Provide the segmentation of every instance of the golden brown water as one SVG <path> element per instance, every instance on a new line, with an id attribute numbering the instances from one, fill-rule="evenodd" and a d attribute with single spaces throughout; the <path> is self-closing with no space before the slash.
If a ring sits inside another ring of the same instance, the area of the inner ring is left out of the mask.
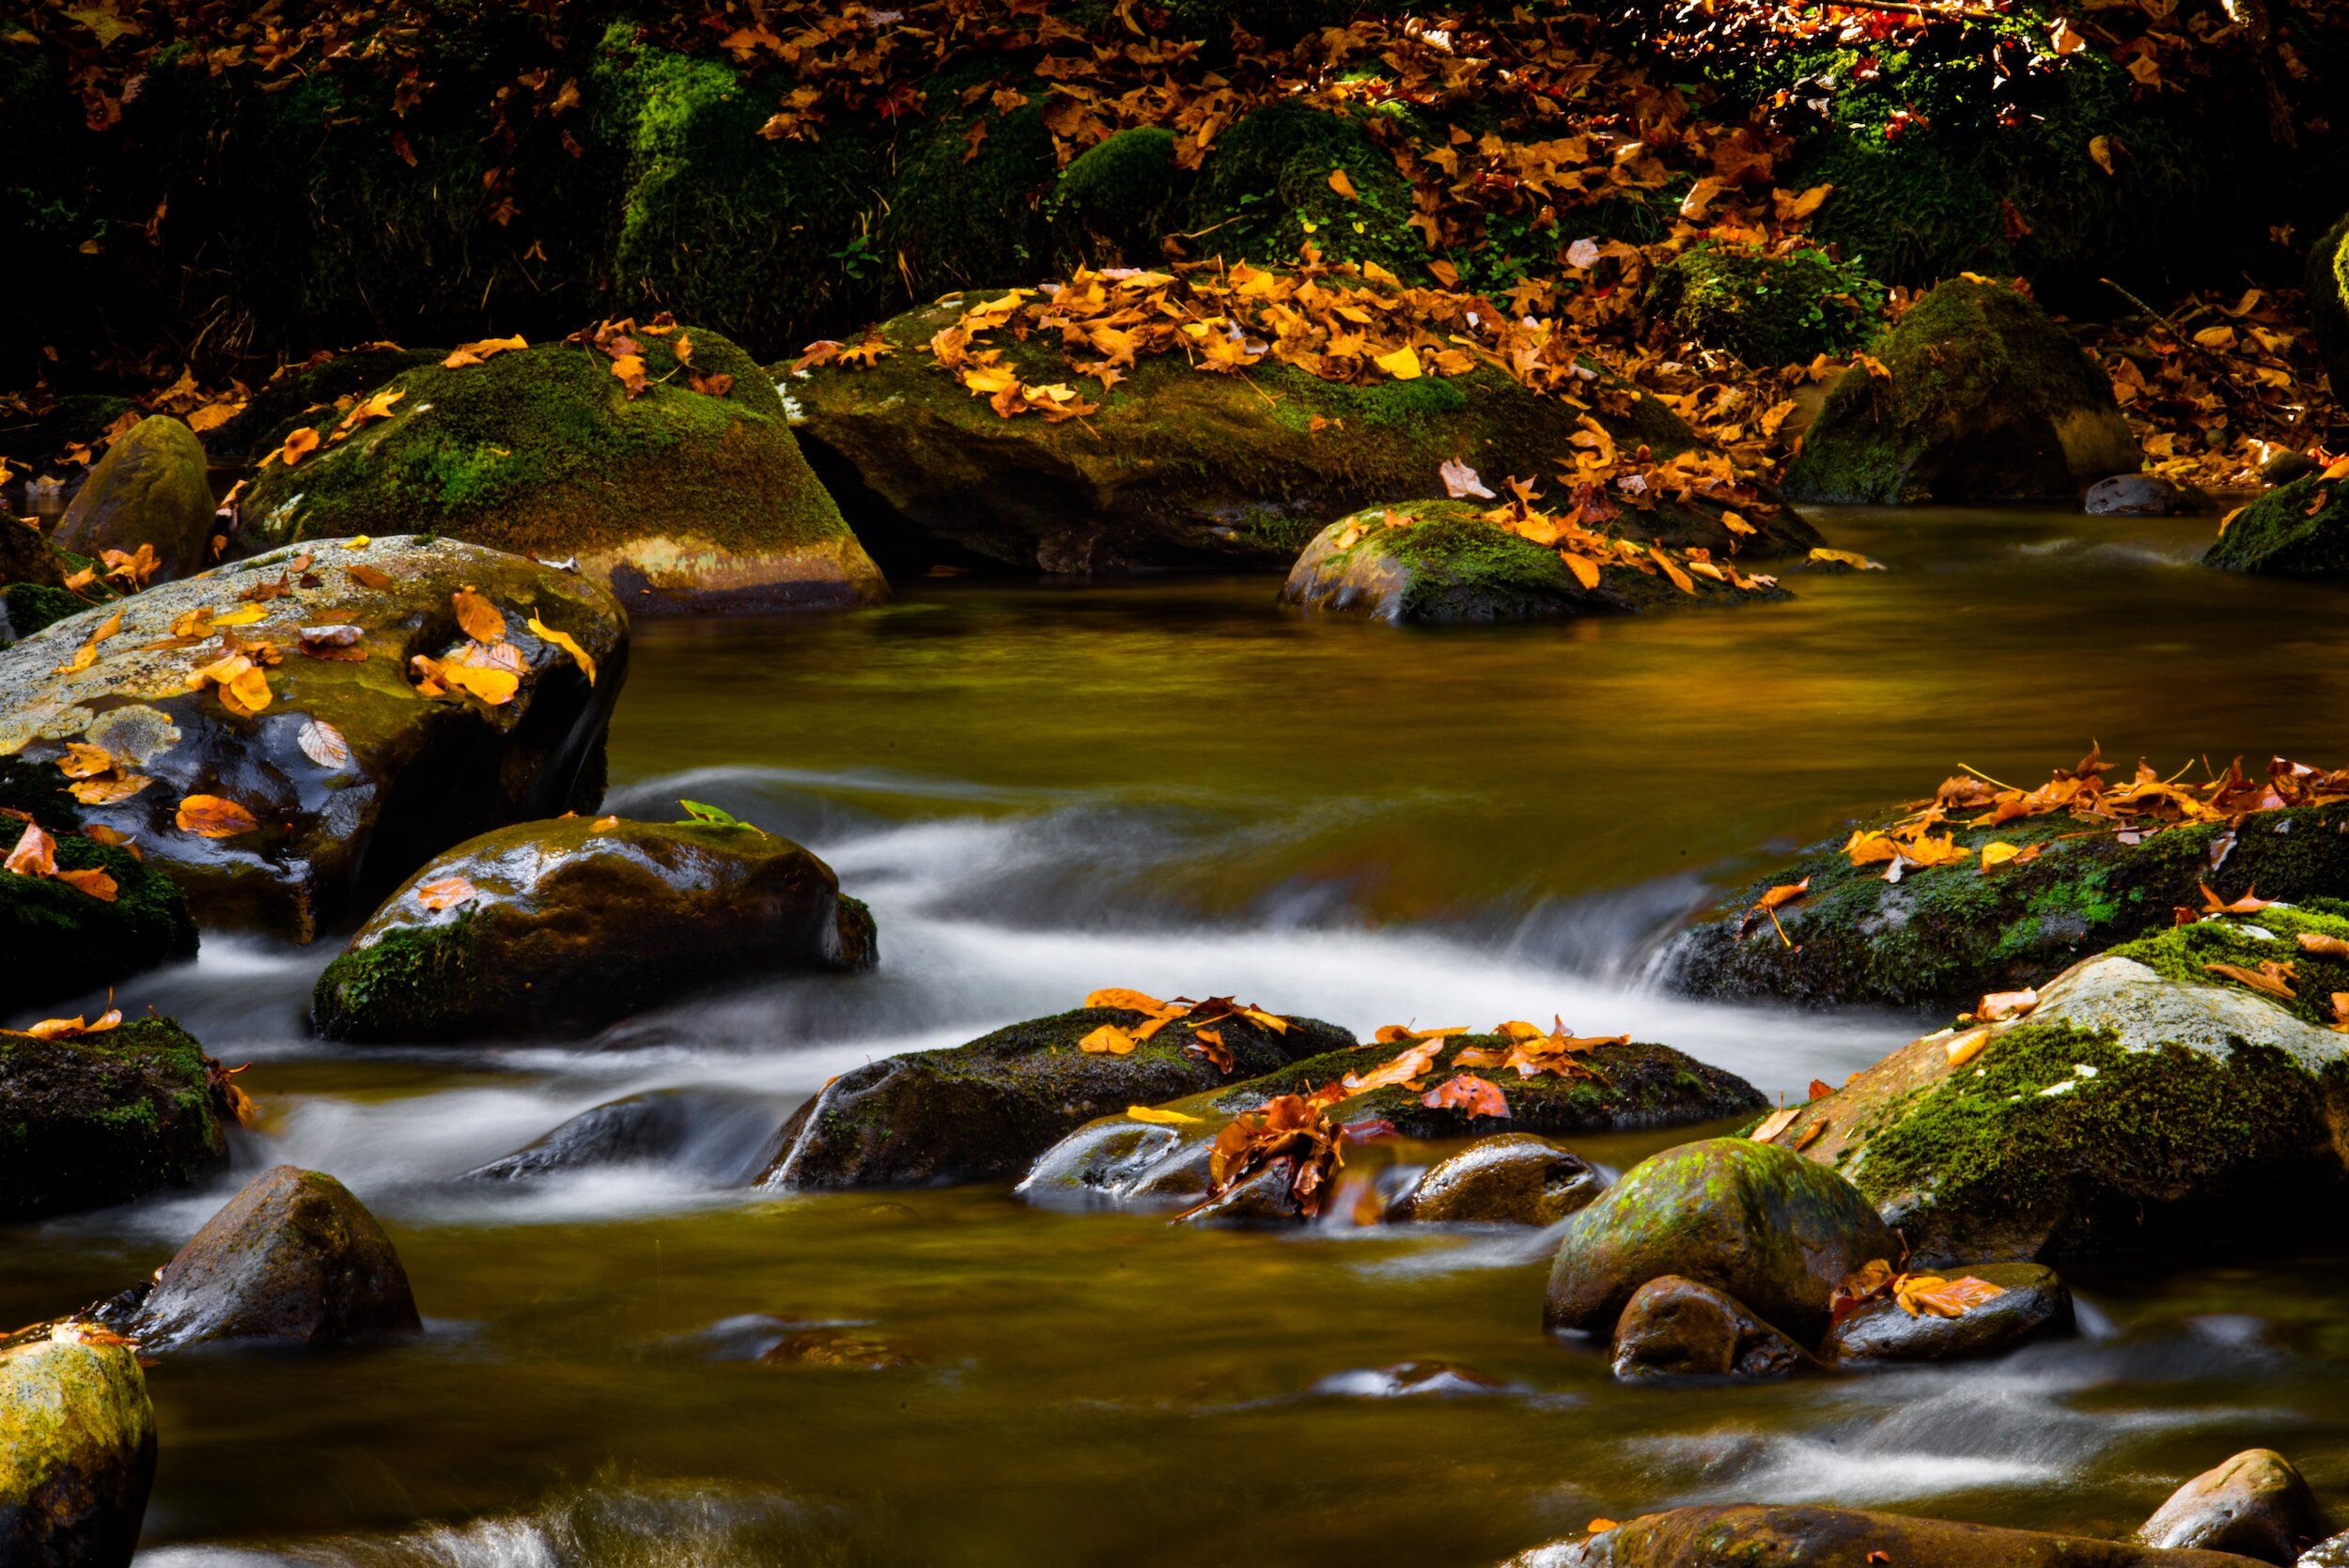
<path id="1" fill-rule="evenodd" d="M 1723 876 L 1876 801 L 1925 793 L 1958 761 L 2029 780 L 2100 738 L 2110 756 L 2349 759 L 2340 726 L 2349 635 L 2341 590 L 2223 577 L 2184 565 L 2211 525 L 1973 513 L 1828 518 L 1834 542 L 1886 560 L 1890 573 L 1794 581 L 1798 601 L 1721 614 L 1438 634 L 1314 622 L 1277 610 L 1261 578 L 1084 587 L 916 584 L 885 612 L 826 619 L 642 625 L 614 746 L 614 809 L 664 816 L 679 795 L 710 801 L 817 846 L 879 914 L 881 971 L 692 1001 L 568 1047 L 420 1052 L 325 1048 L 302 1037 L 300 1003 L 323 956 L 212 939 L 198 965 L 129 987 L 123 1001 L 179 1013 L 259 1094 L 268 1121 L 247 1167 L 287 1158 L 341 1173 L 387 1223 L 431 1329 L 415 1345 L 332 1355 L 182 1355 L 151 1374 L 164 1448 L 147 1543 L 157 1568 L 252 1561 L 230 1547 L 343 1563 L 1173 1563 L 1231 1556 L 1296 1563 L 1485 1564 L 1587 1521 L 1691 1498 L 1824 1499 L 2092 1530 L 2128 1528 L 2182 1478 L 2248 1445 L 2283 1448 L 2334 1503 L 2349 1503 L 2349 1381 L 2340 1371 L 2349 1269 L 2294 1258 L 2124 1259 L 2074 1271 L 2092 1332 L 1999 1363 L 1753 1388 L 1618 1389 L 1597 1349 L 1541 1333 L 1542 1238 L 1454 1232 L 1197 1233 L 1145 1217 L 1036 1211 L 1000 1187 L 771 1199 L 728 1187 L 797 1099 L 840 1067 L 889 1050 L 952 1044 L 1109 985 L 1243 998 L 1353 1026 L 1539 1017 L 1669 1040 L 1777 1092 L 1852 1070 L 1906 1036 L 1909 1020 L 1700 1006 L 1641 988 L 1644 945 Z M 686 1085 L 727 1090 L 743 1109 L 672 1164 L 487 1192 L 452 1178 L 616 1094 Z M 156 1265 L 226 1195 L 223 1189 L 0 1234 L 0 1318 L 20 1323 L 110 1292 Z M 712 1325 L 754 1314 L 863 1327 L 919 1361 L 887 1372 L 783 1368 L 726 1358 Z M 1375 1397 L 1381 1366 L 1454 1362 L 1497 1386 L 1455 1396 Z M 1584 1152 L 1619 1168 L 1679 1135 L 1591 1141 Z"/>

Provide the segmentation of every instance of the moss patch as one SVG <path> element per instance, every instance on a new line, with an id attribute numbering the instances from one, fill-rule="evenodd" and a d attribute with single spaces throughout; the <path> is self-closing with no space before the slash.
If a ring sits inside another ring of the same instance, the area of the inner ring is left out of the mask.
<path id="1" fill-rule="evenodd" d="M 1411 186 L 1354 117 L 1278 101 L 1247 114 L 1218 137 L 1184 206 L 1184 243 L 1190 254 L 1266 261 L 1293 260 L 1311 243 L 1330 260 L 1375 261 L 1405 276 L 1423 276 L 1426 253 L 1418 232 L 1408 225 L 1414 210 Z M 1357 194 L 1350 200 L 1330 187 L 1330 176 L 1343 169 Z"/>
<path id="2" fill-rule="evenodd" d="M 2349 483 L 2322 481 L 2318 474 L 2310 474 L 2263 493 L 2232 520 L 2202 558 L 2204 565 L 2248 572 L 2293 576 L 2336 577 L 2349 571 Z"/>
<path id="3" fill-rule="evenodd" d="M 101 870 L 116 880 L 117 896 L 108 903 L 55 879 L 0 874 L 0 1011 L 5 1018 L 48 1000 L 112 984 L 140 970 L 195 954 L 198 937 L 182 893 L 169 879 L 133 857 L 126 847 L 102 846 L 79 835 L 58 836 L 55 860 L 61 870 Z M 8 821 L 7 838 L 12 844 L 21 826 Z M 23 768 L 5 768 L 8 778 L 20 777 Z M 54 812 L 39 812 L 54 825 L 58 825 Z"/>
<path id="4" fill-rule="evenodd" d="M 1094 266 L 1124 265 L 1153 266 L 1163 260 L 1162 239 L 1175 225 L 1174 213 L 1188 193 L 1191 176 L 1174 163 L 1174 133 L 1160 127 L 1136 127 L 1118 132 L 1076 157 L 1057 177 L 1045 208 L 1057 251 L 1065 261 Z"/>
<path id="5" fill-rule="evenodd" d="M 2333 396 L 2337 403 L 2349 390 L 2349 216 L 2344 217 L 2323 233 L 2310 249 L 2305 284 L 2310 317 L 2325 358 Z"/>
<path id="6" fill-rule="evenodd" d="M 1679 332 L 1709 347 L 1727 349 L 1750 365 L 1802 364 L 1817 355 L 1840 353 L 1866 342 L 1877 330 L 1875 313 L 1884 299 L 1883 289 L 1857 267 L 1837 262 L 1821 250 L 1806 248 L 1777 257 L 1702 244 L 1677 256 L 1657 274 L 1647 299 L 1650 310 L 1671 320 Z"/>
<path id="7" fill-rule="evenodd" d="M 426 1039 L 437 1037 L 451 1000 L 469 997 L 482 977 L 474 972 L 470 912 L 443 925 L 390 927 L 369 945 L 347 951 L 329 963 L 314 986 L 312 1011 L 313 1029 L 327 1039 Z"/>
<path id="8" fill-rule="evenodd" d="M 50 1041 L 0 1033 L 0 1218 L 20 1219 L 125 1203 L 163 1188 L 190 1185 L 226 1167 L 227 1148 L 223 1109 L 210 1082 L 209 1060 L 194 1038 L 166 1017 L 142 1017 L 82 1039 Z"/>

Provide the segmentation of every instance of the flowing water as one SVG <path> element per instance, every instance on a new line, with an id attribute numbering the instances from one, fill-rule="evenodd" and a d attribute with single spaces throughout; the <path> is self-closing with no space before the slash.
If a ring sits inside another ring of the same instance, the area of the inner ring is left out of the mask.
<path id="1" fill-rule="evenodd" d="M 2180 1479 L 2248 1445 L 2284 1448 L 2331 1501 L 2349 1501 L 2349 1377 L 2341 1370 L 2349 1265 L 2284 1256 L 2128 1259 L 2074 1271 L 2087 1332 L 1998 1363 L 1751 1388 L 1620 1389 L 1599 1348 L 1540 1331 L 1548 1236 L 1322 1227 L 1305 1234 L 1193 1232 L 1144 1216 L 1039 1211 L 995 1187 L 799 1196 L 748 1191 L 786 1114 L 829 1076 L 877 1055 L 954 1044 L 1108 986 L 1242 998 L 1355 1028 L 1534 1017 L 1671 1042 L 1778 1094 L 1846 1075 L 1915 1032 L 1915 1018 L 1700 1004 L 1650 988 L 1656 939 L 1720 884 L 1878 801 L 1923 795 L 1960 762 L 2025 782 L 2088 748 L 2163 766 L 2278 752 L 2340 765 L 2349 620 L 2336 589 L 2214 575 L 2191 565 L 2210 524 L 1999 513 L 1827 514 L 1822 526 L 1891 571 L 1794 580 L 1797 601 L 1729 613 L 1435 634 L 1313 621 L 1279 610 L 1263 578 L 1050 586 L 928 582 L 860 616 L 642 624 L 613 742 L 613 810 L 658 817 L 702 800 L 811 845 L 878 913 L 882 968 L 686 1001 L 576 1043 L 435 1051 L 323 1047 L 303 1030 L 307 988 L 326 955 L 212 937 L 195 964 L 132 983 L 122 1001 L 179 1015 L 259 1098 L 265 1126 L 218 1188 L 0 1234 L 0 1320 L 26 1322 L 109 1293 L 155 1267 L 252 1170 L 284 1159 L 337 1173 L 381 1217 L 403 1253 L 429 1331 L 412 1345 L 338 1353 L 176 1355 L 149 1374 L 163 1445 L 142 1563 L 160 1568 L 289 1561 L 534 1567 L 696 1563 L 1485 1563 L 1605 1515 L 1708 1498 L 1824 1499 L 2103 1531 L 2128 1528 Z M 689 1088 L 692 1136 L 662 1163 L 518 1185 L 456 1179 L 605 1099 Z M 879 1371 L 760 1364 L 754 1354 L 803 1325 L 882 1338 L 915 1364 Z M 1619 1169 L 1686 1133 L 1589 1140 L 1589 1156 Z"/>

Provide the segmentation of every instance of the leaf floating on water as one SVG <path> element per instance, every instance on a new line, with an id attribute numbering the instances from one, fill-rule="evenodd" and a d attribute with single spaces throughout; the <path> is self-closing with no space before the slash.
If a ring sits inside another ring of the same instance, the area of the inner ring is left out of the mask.
<path id="1" fill-rule="evenodd" d="M 81 803 L 88 805 L 111 805 L 133 798 L 154 782 L 150 776 L 125 772 L 78 782 L 69 786 L 70 793 Z M 92 837 L 97 836 L 98 828 L 94 826 L 85 831 Z"/>
<path id="2" fill-rule="evenodd" d="M 1775 1111 L 1755 1127 L 1750 1136 L 1751 1141 L 1767 1143 L 1778 1138 L 1799 1115 L 1801 1107 L 1788 1107 Z"/>
<path id="3" fill-rule="evenodd" d="M 2256 990 L 2288 1001 L 2296 1000 L 2291 983 L 2297 978 L 2295 962 L 2272 960 L 2262 960 L 2256 971 L 2232 963 L 2208 963 L 2203 966 L 2205 970 L 2237 982 Z"/>
<path id="4" fill-rule="evenodd" d="M 303 724 L 297 734 L 297 745 L 308 758 L 321 768 L 338 769 L 350 766 L 352 755 L 347 738 L 338 728 L 327 721 L 312 718 Z"/>
<path id="5" fill-rule="evenodd" d="M 56 762 L 58 768 L 68 779 L 87 779 L 111 771 L 115 766 L 114 758 L 103 747 L 85 742 L 70 742 Z"/>
<path id="6" fill-rule="evenodd" d="M 1086 1034 L 1079 1042 L 1079 1049 L 1086 1054 L 1130 1055 L 1138 1044 L 1134 1037 L 1116 1026 L 1105 1024 Z"/>
<path id="7" fill-rule="evenodd" d="M 1422 1104 L 1431 1109 L 1457 1109 L 1472 1119 L 1480 1117 L 1508 1118 L 1511 1113 L 1507 1099 L 1499 1085 L 1474 1074 L 1458 1074 L 1422 1095 Z"/>
<path id="8" fill-rule="evenodd" d="M 414 893 L 420 905 L 428 911 L 439 912 L 467 902 L 477 896 L 477 889 L 467 877 L 454 875 L 418 886 Z"/>
<path id="9" fill-rule="evenodd" d="M 208 838 L 224 838 L 256 831 L 259 825 L 253 814 L 235 800 L 214 795 L 197 794 L 184 797 L 178 807 L 175 821 L 180 831 Z"/>
<path id="10" fill-rule="evenodd" d="M 486 644 L 502 641 L 506 633 L 504 614 L 483 596 L 470 588 L 461 588 L 452 596 L 457 621 L 461 630 L 475 642 Z"/>
<path id="11" fill-rule="evenodd" d="M 1203 1118 L 1185 1113 L 1145 1106 L 1135 1105 L 1128 1108 L 1125 1113 L 1128 1119 L 1151 1125 L 1167 1126 L 1199 1125 Z"/>
<path id="12" fill-rule="evenodd" d="M 595 683 L 597 672 L 596 662 L 576 641 L 568 634 L 544 625 L 536 615 L 528 619 L 527 626 L 532 634 L 566 652 L 583 672 L 592 687 Z"/>

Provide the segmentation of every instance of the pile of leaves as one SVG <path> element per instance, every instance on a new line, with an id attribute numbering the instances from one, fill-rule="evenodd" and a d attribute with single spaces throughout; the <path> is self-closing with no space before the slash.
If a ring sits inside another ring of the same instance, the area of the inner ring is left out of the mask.
<path id="1" fill-rule="evenodd" d="M 101 869 L 61 870 L 55 861 L 56 840 L 27 815 L 8 808 L 5 816 L 21 821 L 23 826 L 15 845 L 0 863 L 0 872 L 9 875 L 58 881 L 100 901 L 112 904 L 117 898 L 118 887 L 113 877 Z M 109 835 L 99 842 L 122 842 L 108 830 L 102 831 Z M 99 838 L 99 831 L 92 831 L 90 837 Z"/>
<path id="2" fill-rule="evenodd" d="M 1236 1069 L 1236 1060 L 1218 1026 L 1230 1019 L 1240 1018 L 1282 1035 L 1290 1028 L 1288 1019 L 1225 995 L 1196 1001 L 1186 997 L 1163 1001 L 1131 988 L 1114 987 L 1089 992 L 1083 1005 L 1140 1012 L 1147 1017 L 1143 1026 L 1130 1030 L 1105 1023 L 1080 1040 L 1080 1049 L 1085 1053 L 1127 1056 L 1171 1023 L 1184 1022 L 1188 1035 L 1184 1052 L 1199 1056 L 1227 1076 Z"/>
<path id="3" fill-rule="evenodd" d="M 2004 1288 L 1970 1275 L 1952 1278 L 1894 1268 L 1890 1260 L 1874 1259 L 1838 1283 L 1830 1296 L 1830 1324 L 1838 1324 L 1872 1301 L 1893 1299 L 1909 1317 L 1930 1315 L 1952 1320 L 2006 1293 Z"/>

